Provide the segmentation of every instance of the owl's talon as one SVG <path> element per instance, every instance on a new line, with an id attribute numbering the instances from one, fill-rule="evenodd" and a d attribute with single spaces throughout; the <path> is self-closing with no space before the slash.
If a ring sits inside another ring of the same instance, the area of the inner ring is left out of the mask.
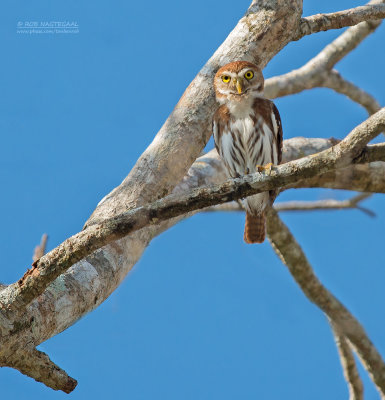
<path id="1" fill-rule="evenodd" d="M 256 167 L 256 171 L 260 173 L 264 172 L 270 175 L 273 168 L 273 163 L 268 163 L 268 164 L 261 166 L 262 165 L 257 165 Z"/>

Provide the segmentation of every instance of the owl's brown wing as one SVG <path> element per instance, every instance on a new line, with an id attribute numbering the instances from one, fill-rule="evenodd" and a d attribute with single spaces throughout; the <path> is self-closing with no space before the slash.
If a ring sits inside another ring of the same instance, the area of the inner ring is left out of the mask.
<path id="1" fill-rule="evenodd" d="M 220 144 L 224 126 L 228 125 L 229 117 L 229 113 L 227 107 L 226 107 L 222 105 L 218 108 L 213 117 L 212 125 L 212 129 L 214 141 L 216 149 L 220 156 L 222 156 L 221 151 Z"/>
<path id="2" fill-rule="evenodd" d="M 283 133 L 281 120 L 279 112 L 277 108 L 274 103 L 270 103 L 272 104 L 272 117 L 276 119 L 275 120 L 276 124 L 273 124 L 274 127 L 276 127 L 274 134 L 275 134 L 276 142 L 275 142 L 277 153 L 278 164 L 281 164 L 282 160 L 283 137 Z M 269 191 L 270 199 L 271 206 L 280 192 L 279 188 Z"/>
<path id="3" fill-rule="evenodd" d="M 216 149 L 225 165 L 226 170 L 229 176 L 234 178 L 240 176 L 239 170 L 242 169 L 238 158 L 237 158 L 232 145 L 236 139 L 234 135 L 230 131 L 230 114 L 228 109 L 226 105 L 221 105 L 214 114 L 212 126 L 213 135 Z M 231 147 L 224 148 L 223 135 L 228 135 L 229 133 L 231 138 L 230 142 L 224 141 Z"/>
<path id="4" fill-rule="evenodd" d="M 272 103 L 272 107 L 274 116 L 276 120 L 277 126 L 277 132 L 274 132 L 276 136 L 276 138 L 277 144 L 276 142 L 278 157 L 278 163 L 279 165 L 282 161 L 282 157 L 283 139 L 283 133 L 281 120 L 279 112 L 277 108 L 274 103 Z"/>

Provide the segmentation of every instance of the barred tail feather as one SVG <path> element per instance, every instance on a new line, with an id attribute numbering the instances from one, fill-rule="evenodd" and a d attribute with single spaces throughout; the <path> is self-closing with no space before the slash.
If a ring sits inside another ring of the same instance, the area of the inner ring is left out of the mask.
<path id="1" fill-rule="evenodd" d="M 258 243 L 263 243 L 265 238 L 265 213 L 254 215 L 246 211 L 246 218 L 244 234 L 244 241 L 249 244 Z"/>

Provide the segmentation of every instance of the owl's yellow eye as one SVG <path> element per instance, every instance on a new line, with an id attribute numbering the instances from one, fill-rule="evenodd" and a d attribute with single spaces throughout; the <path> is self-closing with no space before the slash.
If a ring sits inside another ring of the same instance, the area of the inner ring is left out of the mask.
<path id="1" fill-rule="evenodd" d="M 230 78 L 231 80 L 230 76 L 226 75 L 224 75 L 222 76 L 222 80 L 225 84 L 226 83 L 230 82 Z"/>
<path id="2" fill-rule="evenodd" d="M 251 71 L 247 71 L 244 76 L 247 80 L 249 80 L 253 78 L 254 77 L 254 73 Z"/>

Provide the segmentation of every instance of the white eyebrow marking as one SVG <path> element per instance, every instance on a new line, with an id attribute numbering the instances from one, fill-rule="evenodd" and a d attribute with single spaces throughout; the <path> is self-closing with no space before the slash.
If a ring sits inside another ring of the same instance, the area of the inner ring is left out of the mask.
<path id="1" fill-rule="evenodd" d="M 238 74 L 238 75 L 242 75 L 246 73 L 246 72 L 251 70 L 254 74 L 254 72 L 253 69 L 249 67 L 242 69 Z"/>

